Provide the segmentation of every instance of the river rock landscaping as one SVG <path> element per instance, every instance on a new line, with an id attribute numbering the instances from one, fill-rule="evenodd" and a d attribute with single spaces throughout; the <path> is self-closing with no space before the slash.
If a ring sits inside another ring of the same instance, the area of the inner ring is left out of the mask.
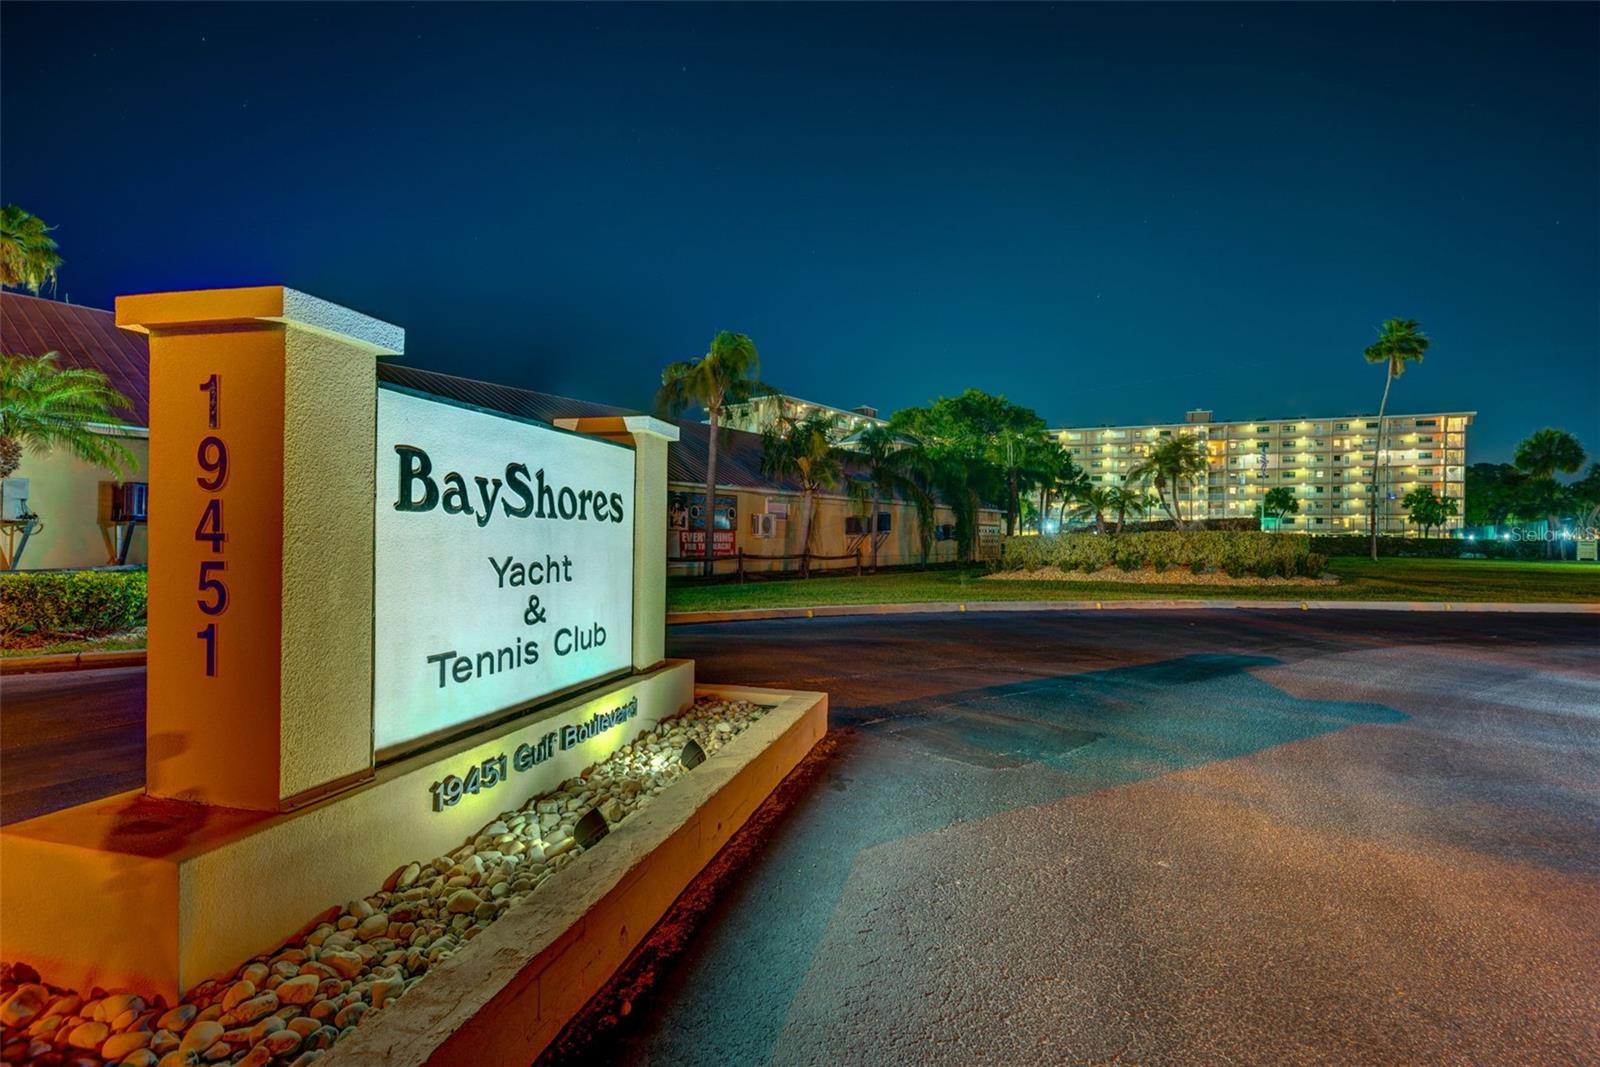
<path id="1" fill-rule="evenodd" d="M 440 963 L 583 852 L 573 833 L 582 815 L 597 809 L 611 828 L 624 823 L 686 772 L 678 756 L 692 739 L 710 756 L 771 709 L 754 703 L 701 697 L 692 706 L 548 794 L 531 799 L 518 810 L 503 812 L 453 853 L 401 865 L 374 894 L 322 912 L 289 942 L 246 963 L 229 976 L 199 983 L 175 1006 L 119 990 L 72 991 L 51 986 L 25 961 L 0 965 L 0 1058 L 7 1064 L 155 1067 L 232 1063 L 255 1067 L 310 1064 L 369 1015 L 393 1003 Z"/>

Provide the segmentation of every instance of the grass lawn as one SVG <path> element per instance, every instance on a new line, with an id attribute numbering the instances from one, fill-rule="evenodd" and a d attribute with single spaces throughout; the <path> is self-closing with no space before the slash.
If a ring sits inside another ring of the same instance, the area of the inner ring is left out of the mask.
<path id="1" fill-rule="evenodd" d="M 26 647 L 0 646 L 0 658 L 64 654 L 79 652 L 100 652 L 146 648 L 146 630 L 142 627 L 136 630 L 99 638 L 45 642 Z"/>
<path id="2" fill-rule="evenodd" d="M 1046 582 L 982 580 L 980 569 L 893 572 L 873 575 L 705 584 L 692 580 L 672 580 L 668 592 L 668 612 L 882 603 L 952 601 L 1181 599 L 1509 601 L 1520 602 L 1600 602 L 1600 564 L 1429 559 L 1381 559 L 1376 563 L 1361 557 L 1336 557 L 1329 561 L 1329 573 L 1341 579 L 1337 586 L 1265 586 L 1211 587 L 1178 584 L 1146 585 L 1089 581 Z"/>

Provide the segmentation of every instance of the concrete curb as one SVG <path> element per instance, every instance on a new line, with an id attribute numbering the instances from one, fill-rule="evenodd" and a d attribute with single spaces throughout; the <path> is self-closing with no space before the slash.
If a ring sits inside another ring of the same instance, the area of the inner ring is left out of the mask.
<path id="1" fill-rule="evenodd" d="M 1600 603 L 1441 602 L 1420 601 L 1243 600 L 1189 599 L 1143 599 L 1139 600 L 1087 600 L 936 602 L 751 609 L 668 613 L 666 622 L 670 625 L 778 619 L 917 614 L 1015 612 L 1074 612 L 1116 610 L 1363 610 L 1425 612 L 1484 612 L 1600 614 Z"/>
<path id="2" fill-rule="evenodd" d="M 133 649 L 101 652 L 85 652 L 0 658 L 0 675 L 86 670 L 145 665 L 147 653 L 145 649 Z"/>

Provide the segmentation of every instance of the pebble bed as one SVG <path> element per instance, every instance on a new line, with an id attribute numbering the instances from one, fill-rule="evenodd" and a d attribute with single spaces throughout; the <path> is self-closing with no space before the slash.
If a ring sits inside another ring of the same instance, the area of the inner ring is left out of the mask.
<path id="1" fill-rule="evenodd" d="M 175 1007 L 124 991 L 94 989 L 85 994 L 48 985 L 27 963 L 0 964 L 0 1058 L 4 1063 L 70 1067 L 188 1067 L 195 1064 L 309 1065 L 368 1016 L 396 1000 L 439 964 L 581 853 L 572 833 L 583 814 L 597 808 L 611 827 L 625 822 L 686 772 L 678 756 L 691 738 L 710 756 L 770 710 L 767 706 L 705 697 L 550 793 L 502 814 L 450 855 L 405 864 L 392 874 L 377 893 L 318 915 L 298 938 L 241 966 L 233 975 L 200 983 Z"/>

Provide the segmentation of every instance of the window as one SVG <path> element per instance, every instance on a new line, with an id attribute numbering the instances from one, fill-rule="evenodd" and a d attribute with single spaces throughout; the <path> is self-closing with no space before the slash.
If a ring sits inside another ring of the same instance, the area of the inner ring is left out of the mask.
<path id="1" fill-rule="evenodd" d="M 1420 419 L 1415 422 L 1416 427 L 1437 427 L 1437 419 Z"/>
<path id="2" fill-rule="evenodd" d="M 1375 421 L 1371 422 L 1366 422 L 1366 429 L 1379 429 L 1379 423 Z"/>
<path id="3" fill-rule="evenodd" d="M 1292 471 L 1284 471 L 1281 476 L 1284 479 L 1292 479 L 1296 477 L 1296 472 Z"/>
<path id="4" fill-rule="evenodd" d="M 1257 426 L 1255 431 L 1259 434 L 1267 434 L 1271 432 L 1270 426 Z"/>
<path id="5" fill-rule="evenodd" d="M 1297 424 L 1286 424 L 1281 427 L 1282 430 L 1286 432 L 1293 432 L 1297 431 Z"/>
<path id="6" fill-rule="evenodd" d="M 1347 431 L 1351 428 L 1349 423 L 1337 423 L 1335 429 L 1339 431 Z"/>
<path id="7" fill-rule="evenodd" d="M 1434 458 L 1434 454 L 1430 450 L 1425 452 L 1418 452 L 1418 459 L 1430 459 Z"/>

